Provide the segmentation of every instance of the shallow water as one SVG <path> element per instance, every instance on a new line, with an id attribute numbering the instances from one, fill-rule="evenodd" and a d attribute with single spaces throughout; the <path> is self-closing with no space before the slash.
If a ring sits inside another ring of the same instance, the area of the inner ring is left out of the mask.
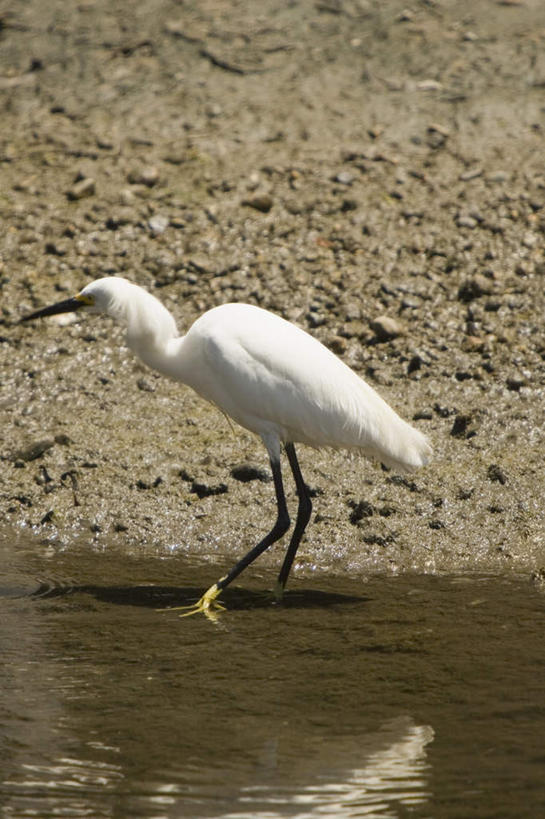
<path id="1" fill-rule="evenodd" d="M 183 619 L 159 607 L 188 602 L 218 576 L 215 566 L 189 563 L 186 556 L 96 551 L 86 545 L 60 549 L 33 539 L 0 541 L 0 704 L 0 804 L 6 817 L 257 817 L 534 817 L 545 815 L 545 703 L 544 597 L 539 588 L 517 577 L 374 576 L 364 583 L 323 575 L 295 580 L 282 607 L 248 589 L 271 585 L 274 578 L 247 571 L 240 586 L 223 596 L 230 608 L 215 624 L 200 616 Z"/>

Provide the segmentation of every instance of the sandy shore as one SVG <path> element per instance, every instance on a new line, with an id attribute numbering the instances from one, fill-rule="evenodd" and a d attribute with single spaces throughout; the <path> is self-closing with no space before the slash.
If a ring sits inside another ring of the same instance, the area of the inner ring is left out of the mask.
<path id="1" fill-rule="evenodd" d="M 301 325 L 334 350 L 434 442 L 435 463 L 408 480 L 341 453 L 301 451 L 302 469 L 315 495 L 315 515 L 298 563 L 299 571 L 466 570 L 535 572 L 545 565 L 544 469 L 545 429 L 544 231 L 545 32 L 541 1 L 443 4 L 330 0 L 295 4 L 195 2 L 43 3 L 31 0 L 3 13 L 0 36 L 1 388 L 0 514 L 6 532 L 29 527 L 46 542 L 83 538 L 96 547 L 118 539 L 135 549 L 185 549 L 215 558 L 240 555 L 256 541 L 275 508 L 262 444 L 182 387 L 144 370 L 123 347 L 123 332 L 105 319 L 88 317 L 20 326 L 16 322 L 27 311 L 69 296 L 98 275 L 121 274 L 151 289 L 173 311 L 181 330 L 212 305 L 234 300 L 260 304 Z M 255 466 L 253 481 L 242 482 L 234 466 Z M 263 565 L 279 565 L 279 552 L 264 558 Z"/>

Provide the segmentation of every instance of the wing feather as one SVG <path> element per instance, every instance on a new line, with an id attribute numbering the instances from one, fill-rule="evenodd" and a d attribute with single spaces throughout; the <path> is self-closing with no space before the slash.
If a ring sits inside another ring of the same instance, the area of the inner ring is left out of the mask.
<path id="1" fill-rule="evenodd" d="M 225 305 L 208 312 L 193 327 L 200 335 L 209 372 L 206 391 L 196 387 L 199 392 L 219 406 L 240 424 L 264 437 L 276 434 L 280 441 L 300 442 L 316 447 L 357 448 L 389 465 L 403 469 L 415 468 L 426 462 L 431 450 L 424 436 L 400 418 L 390 406 L 372 388 L 320 342 L 294 325 L 266 311 L 246 305 Z"/>

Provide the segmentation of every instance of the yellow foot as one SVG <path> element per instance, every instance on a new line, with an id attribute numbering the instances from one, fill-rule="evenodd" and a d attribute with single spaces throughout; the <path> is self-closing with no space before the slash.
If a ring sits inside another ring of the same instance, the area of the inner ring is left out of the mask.
<path id="1" fill-rule="evenodd" d="M 210 620 L 216 622 L 218 619 L 218 612 L 225 610 L 226 607 L 216 599 L 221 591 L 218 587 L 218 584 L 213 584 L 202 596 L 196 603 L 188 606 L 182 606 L 165 609 L 167 611 L 177 611 L 184 612 L 179 616 L 184 617 L 202 613 Z"/>

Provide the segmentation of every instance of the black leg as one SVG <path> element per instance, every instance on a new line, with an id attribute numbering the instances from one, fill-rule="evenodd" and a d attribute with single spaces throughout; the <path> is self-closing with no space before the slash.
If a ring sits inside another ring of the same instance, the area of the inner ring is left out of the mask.
<path id="1" fill-rule="evenodd" d="M 277 519 L 271 531 L 252 549 L 238 562 L 228 574 L 223 577 L 215 584 L 219 592 L 231 583 L 240 573 L 269 547 L 283 536 L 289 527 L 290 521 L 284 492 L 280 465 L 280 461 L 276 461 L 271 458 L 270 463 L 272 471 L 276 495 L 277 507 Z"/>
<path id="2" fill-rule="evenodd" d="M 299 465 L 294 446 L 292 443 L 287 443 L 285 448 L 291 468 L 295 482 L 299 501 L 297 516 L 295 526 L 278 578 L 277 591 L 280 597 L 285 586 L 297 551 L 306 527 L 310 519 L 312 508 L 312 504 L 307 487 L 302 476 Z"/>

